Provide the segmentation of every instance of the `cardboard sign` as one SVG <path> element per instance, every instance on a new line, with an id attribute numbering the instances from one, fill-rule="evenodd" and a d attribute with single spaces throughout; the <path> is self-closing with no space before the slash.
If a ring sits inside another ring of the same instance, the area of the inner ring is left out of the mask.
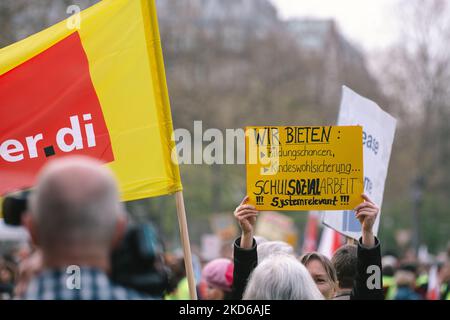
<path id="1" fill-rule="evenodd" d="M 384 111 L 375 103 L 357 94 L 348 88 L 343 86 L 343 93 L 338 121 L 338 125 L 361 125 L 363 128 L 363 138 L 362 142 L 364 157 L 364 192 L 381 208 L 383 197 L 385 180 L 387 175 L 389 161 L 396 128 L 396 119 Z M 325 213 L 323 223 L 341 233 L 351 238 L 358 239 L 361 235 L 361 226 L 359 222 L 355 217 L 354 211 L 343 211 L 339 212 Z M 373 229 L 374 234 L 377 235 L 379 227 L 381 212 L 380 212 L 375 222 Z"/>
<path id="2" fill-rule="evenodd" d="M 280 127 L 246 127 L 246 158 L 247 180 L 247 194 L 250 199 L 249 203 L 256 206 L 257 210 L 293 210 L 297 211 L 312 210 L 339 210 L 352 209 L 362 200 L 361 195 L 363 191 L 363 173 L 362 128 L 358 126 L 318 126 L 314 127 L 292 126 Z"/>

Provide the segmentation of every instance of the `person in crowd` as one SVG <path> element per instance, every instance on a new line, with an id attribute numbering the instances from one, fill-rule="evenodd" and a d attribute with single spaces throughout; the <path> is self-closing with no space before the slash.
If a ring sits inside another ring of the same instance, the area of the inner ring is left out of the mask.
<path id="1" fill-rule="evenodd" d="M 373 227 L 379 211 L 378 207 L 367 195 L 362 194 L 364 201 L 355 208 L 356 216 L 361 225 L 361 231 L 362 235 L 356 246 L 352 245 L 346 245 L 337 250 L 332 258 L 332 262 L 337 274 L 338 282 L 338 289 L 336 299 L 345 300 L 349 299 L 354 300 L 384 300 L 382 278 L 381 252 L 379 240 L 373 235 Z M 372 282 L 369 287 L 368 281 Z"/>
<path id="2" fill-rule="evenodd" d="M 255 207 L 247 204 L 248 196 L 246 196 L 234 212 L 234 215 L 237 220 L 242 232 L 241 237 L 235 240 L 234 245 L 234 255 L 233 253 L 234 267 L 231 298 L 235 300 L 241 300 L 249 278 L 251 273 L 256 267 L 258 263 L 257 248 L 257 243 L 254 237 L 254 231 L 258 212 Z"/>
<path id="3" fill-rule="evenodd" d="M 228 259 L 224 258 L 218 258 L 211 261 L 204 266 L 202 273 L 202 282 L 205 283 L 205 293 L 203 299 L 206 300 L 227 300 L 231 299 L 231 294 L 233 279 L 233 270 L 234 266 L 232 261 Z"/>
<path id="4" fill-rule="evenodd" d="M 308 271 L 311 275 L 318 288 L 322 294 L 326 299 L 333 299 L 336 294 L 338 286 L 338 282 L 336 272 L 334 267 L 329 259 L 325 256 L 317 252 L 312 252 L 304 254 L 300 258 L 300 262 L 306 267 Z"/>
<path id="5" fill-rule="evenodd" d="M 261 263 L 275 253 L 290 255 L 295 259 L 293 247 L 286 243 L 281 241 L 268 241 L 264 239 L 262 242 L 258 236 L 254 237 L 254 229 L 258 212 L 253 206 L 246 204 L 248 197 L 245 197 L 241 203 L 235 211 L 235 216 L 239 224 L 242 231 L 242 236 L 235 241 L 234 246 L 234 264 L 235 266 L 233 276 L 232 298 L 238 300 L 242 299 L 250 274 L 257 265 L 259 261 Z"/>
<path id="6" fill-rule="evenodd" d="M 179 254 L 166 254 L 166 262 L 171 271 L 170 282 L 170 289 L 167 295 L 165 296 L 165 300 L 186 300 L 190 299 L 190 296 L 188 282 L 186 275 L 185 268 L 184 257 Z"/>
<path id="7" fill-rule="evenodd" d="M 36 186 L 30 199 L 29 212 L 25 218 L 25 223 L 35 244 L 41 249 L 42 271 L 32 279 L 28 286 L 23 298 L 35 300 L 78 299 L 94 300 L 99 299 L 134 299 L 153 298 L 150 296 L 142 295 L 133 290 L 116 285 L 110 281 L 107 275 L 111 268 L 110 255 L 113 248 L 120 240 L 125 230 L 126 221 L 123 207 L 119 200 L 117 184 L 110 170 L 97 161 L 86 157 L 74 156 L 55 160 L 46 165 L 39 174 Z"/>
<path id="8" fill-rule="evenodd" d="M 111 255 L 111 271 L 109 274 L 110 279 L 117 284 L 160 299 L 164 297 L 171 288 L 169 281 L 170 275 L 170 271 L 164 259 L 164 244 L 158 233 L 158 231 L 150 221 L 137 223 L 138 222 L 129 221 L 125 235 L 119 245 L 115 247 Z"/>
<path id="9" fill-rule="evenodd" d="M 430 261 L 425 261 L 427 262 L 418 262 L 417 264 L 417 268 L 415 272 L 416 277 L 415 286 L 415 292 L 420 295 L 421 299 L 424 300 L 427 298 L 427 294 L 429 282 L 429 274 L 431 266 Z"/>
<path id="10" fill-rule="evenodd" d="M 441 282 L 440 295 L 440 299 L 443 300 L 450 300 L 450 261 L 448 257 L 447 258 L 439 272 L 440 282 Z M 450 254 L 450 249 L 449 252 Z"/>
<path id="11" fill-rule="evenodd" d="M 397 266 L 398 261 L 397 258 L 391 255 L 386 255 L 382 257 L 382 262 L 383 284 L 383 291 L 385 300 L 392 300 L 394 297 L 396 289 L 394 276 Z"/>
<path id="12" fill-rule="evenodd" d="M 8 300 L 13 298 L 13 294 L 15 281 L 17 272 L 17 268 L 15 264 L 9 261 L 5 260 L 0 256 L 0 300 Z"/>
<path id="13" fill-rule="evenodd" d="M 308 271 L 293 255 L 279 252 L 264 259 L 255 269 L 252 273 L 249 280 L 243 296 L 243 300 L 320 300 L 324 298 L 315 284 Z"/>
<path id="14" fill-rule="evenodd" d="M 31 280 L 41 271 L 43 267 L 42 254 L 41 250 L 35 247 L 28 257 L 24 258 L 18 265 L 18 279 L 14 291 L 14 297 L 22 297 L 25 293 Z"/>
<path id="15" fill-rule="evenodd" d="M 380 209 L 364 194 L 362 194 L 364 201 L 355 208 L 356 218 L 360 221 L 362 228 L 362 236 L 358 243 L 357 250 L 357 261 L 356 274 L 353 275 L 353 284 L 350 291 L 338 297 L 340 299 L 383 299 L 382 282 L 380 245 L 378 240 L 373 234 L 372 229 L 378 213 Z M 247 204 L 248 197 L 245 197 L 234 213 L 242 231 L 242 236 L 235 241 L 234 261 L 235 265 L 233 289 L 233 295 L 234 299 L 241 299 L 243 293 L 247 284 L 248 279 L 251 273 L 258 263 L 257 248 L 256 242 L 253 237 L 256 220 L 258 213 L 254 206 Z M 367 282 L 372 274 L 368 271 L 369 267 L 378 267 L 374 276 L 379 276 L 374 286 L 367 286 Z"/>
<path id="16" fill-rule="evenodd" d="M 357 274 L 357 265 L 358 261 L 357 252 L 357 246 L 348 244 L 339 248 L 334 254 L 331 261 L 336 271 L 337 279 L 338 286 L 335 298 L 334 299 L 344 300 L 348 300 L 350 298 L 353 287 L 353 284 Z"/>
<path id="17" fill-rule="evenodd" d="M 421 295 L 415 292 L 416 276 L 414 272 L 410 268 L 400 267 L 395 274 L 396 288 L 396 292 L 393 300 L 422 300 Z"/>

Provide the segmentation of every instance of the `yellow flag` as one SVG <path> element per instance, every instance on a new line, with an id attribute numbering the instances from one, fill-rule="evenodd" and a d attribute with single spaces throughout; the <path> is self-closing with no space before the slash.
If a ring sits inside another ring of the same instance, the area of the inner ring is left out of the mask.
<path id="1" fill-rule="evenodd" d="M 182 190 L 178 166 L 170 157 L 175 143 L 171 140 L 173 129 L 155 6 L 154 0 L 103 0 L 97 4 L 45 30 L 0 50 L 0 167 L 0 194 L 33 186 L 37 171 L 50 159 L 73 154 L 87 155 L 101 160 L 114 171 L 118 180 L 123 200 L 131 200 L 167 194 Z"/>

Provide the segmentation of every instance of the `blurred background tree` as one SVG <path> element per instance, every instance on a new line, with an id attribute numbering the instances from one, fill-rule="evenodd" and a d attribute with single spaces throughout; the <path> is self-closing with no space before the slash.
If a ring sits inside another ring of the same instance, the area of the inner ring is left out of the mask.
<path id="1" fill-rule="evenodd" d="M 401 1 L 398 8 L 401 41 L 385 52 L 378 62 L 377 75 L 394 113 L 399 120 L 387 184 L 385 207 L 392 209 L 393 220 L 390 227 L 382 228 L 383 232 L 388 232 L 400 224 L 396 221 L 404 220 L 403 226 L 412 228 L 412 245 L 417 249 L 422 242 L 433 248 L 445 246 L 450 230 L 449 218 L 450 198 L 450 165 L 449 157 L 450 147 L 449 137 L 450 121 L 450 89 L 448 85 L 450 78 L 450 2 L 445 0 L 427 0 Z M 406 215 L 400 219 L 397 215 Z"/>

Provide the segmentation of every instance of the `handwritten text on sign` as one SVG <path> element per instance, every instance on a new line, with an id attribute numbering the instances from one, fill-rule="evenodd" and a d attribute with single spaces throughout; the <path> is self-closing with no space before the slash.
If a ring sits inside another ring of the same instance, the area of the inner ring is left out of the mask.
<path id="1" fill-rule="evenodd" d="M 247 193 L 250 198 L 250 203 L 260 210 L 337 210 L 354 209 L 362 200 L 361 195 L 363 191 L 363 168 L 362 127 L 355 126 L 298 127 L 294 126 L 280 127 L 246 127 L 246 158 L 247 180 Z"/>

